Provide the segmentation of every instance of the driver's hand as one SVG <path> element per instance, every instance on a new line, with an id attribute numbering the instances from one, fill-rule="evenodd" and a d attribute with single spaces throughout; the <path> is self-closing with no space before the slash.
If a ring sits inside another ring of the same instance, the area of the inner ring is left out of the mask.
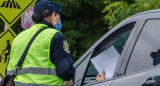
<path id="1" fill-rule="evenodd" d="M 96 80 L 97 81 L 101 81 L 106 80 L 105 75 L 105 71 L 103 69 L 102 73 L 97 75 Z"/>

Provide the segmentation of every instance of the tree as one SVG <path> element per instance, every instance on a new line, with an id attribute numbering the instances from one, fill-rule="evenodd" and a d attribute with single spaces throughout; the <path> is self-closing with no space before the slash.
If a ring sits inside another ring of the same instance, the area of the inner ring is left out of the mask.
<path id="1" fill-rule="evenodd" d="M 128 2 L 128 0 L 125 1 L 123 0 L 120 1 L 120 0 L 110 2 L 110 0 L 104 0 L 104 3 L 106 6 L 103 10 L 102 12 L 106 14 L 104 18 L 107 22 L 108 24 L 109 22 L 109 28 L 107 29 L 111 29 L 112 28 L 117 24 L 126 18 L 137 13 L 150 10 L 155 9 L 156 9 L 160 8 L 160 1 L 158 0 L 137 0 L 135 1 L 131 0 L 135 3 L 132 3 Z"/>

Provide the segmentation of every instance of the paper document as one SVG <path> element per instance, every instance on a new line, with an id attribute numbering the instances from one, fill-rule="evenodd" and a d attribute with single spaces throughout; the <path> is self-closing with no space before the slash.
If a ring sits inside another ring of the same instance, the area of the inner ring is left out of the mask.
<path id="1" fill-rule="evenodd" d="M 106 79 L 108 79 L 112 78 L 117 64 L 120 56 L 116 49 L 115 50 L 114 46 L 111 46 L 111 47 L 107 49 L 95 57 L 91 59 L 91 61 L 99 73 L 100 75 L 102 72 L 102 70 L 105 70 L 105 75 Z"/>

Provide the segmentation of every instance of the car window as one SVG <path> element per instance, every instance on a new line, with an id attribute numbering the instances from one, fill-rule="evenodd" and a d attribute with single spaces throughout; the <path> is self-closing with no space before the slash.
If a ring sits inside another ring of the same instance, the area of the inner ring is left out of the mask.
<path id="1" fill-rule="evenodd" d="M 137 41 L 131 54 L 129 62 L 126 70 L 126 74 L 128 74 L 144 70 L 154 66 L 155 61 L 159 61 L 155 63 L 158 64 L 159 64 L 160 60 L 158 60 L 154 58 L 151 57 L 151 53 L 153 52 L 157 52 L 158 49 L 160 49 L 160 21 L 159 19 L 156 19 L 152 20 L 147 20 L 139 36 Z"/>
<path id="2" fill-rule="evenodd" d="M 131 23 L 131 24 L 125 26 L 119 29 L 121 30 L 117 31 L 110 36 L 102 43 L 95 49 L 95 53 L 92 56 L 92 58 L 100 58 L 107 59 L 103 61 L 104 62 L 108 64 L 108 65 L 105 66 L 105 69 L 111 70 L 107 73 L 106 72 L 106 76 L 108 76 L 108 79 L 113 77 L 114 71 L 118 62 L 118 60 L 122 52 L 124 46 L 133 28 L 135 23 Z M 98 73 L 95 67 L 92 63 L 91 61 L 90 61 L 87 69 L 85 75 L 84 74 L 83 84 L 85 84 L 95 81 L 96 77 Z M 112 56 L 115 53 L 119 54 L 117 55 L 113 58 L 113 56 Z M 110 53 L 110 55 L 108 55 L 109 53 Z M 111 54 L 112 53 L 113 53 L 112 55 Z M 102 63 L 102 59 L 101 61 Z M 115 52 L 112 52 L 113 51 Z"/>

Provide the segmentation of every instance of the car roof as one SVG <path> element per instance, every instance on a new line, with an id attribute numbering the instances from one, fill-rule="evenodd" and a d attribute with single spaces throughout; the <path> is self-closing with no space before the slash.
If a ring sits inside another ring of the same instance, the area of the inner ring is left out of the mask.
<path id="1" fill-rule="evenodd" d="M 138 13 L 130 17 L 130 18 L 141 15 L 151 13 L 155 13 L 160 12 L 160 9 L 154 9 L 156 10 L 151 10 Z"/>

